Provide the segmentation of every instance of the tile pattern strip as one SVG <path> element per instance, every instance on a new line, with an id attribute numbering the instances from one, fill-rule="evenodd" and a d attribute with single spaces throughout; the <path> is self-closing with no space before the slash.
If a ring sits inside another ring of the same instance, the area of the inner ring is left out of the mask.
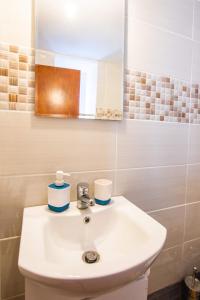
<path id="1" fill-rule="evenodd" d="M 0 110 L 8 110 L 31 111 L 34 109 L 35 93 L 35 53 L 34 49 L 26 48 L 8 44 L 4 43 L 0 43 Z"/>
<path id="2" fill-rule="evenodd" d="M 151 74 L 128 69 L 125 73 L 124 96 L 124 117 L 127 119 L 133 119 L 152 120 L 168 122 L 193 123 L 200 124 L 200 85 L 182 81 L 172 77 L 162 76 L 158 76 Z"/>
<path id="3" fill-rule="evenodd" d="M 134 70 L 127 69 L 125 72 L 124 97 L 124 118 L 129 119 L 156 120 L 154 121 L 170 122 L 193 123 L 200 124 L 200 84 L 194 83 L 184 82 L 175 78 L 167 76 L 159 76 Z M 35 98 L 35 50 L 31 48 L 25 48 L 0 42 L 0 110 L 33 111 Z M 118 119 L 118 114 L 116 119 Z"/>

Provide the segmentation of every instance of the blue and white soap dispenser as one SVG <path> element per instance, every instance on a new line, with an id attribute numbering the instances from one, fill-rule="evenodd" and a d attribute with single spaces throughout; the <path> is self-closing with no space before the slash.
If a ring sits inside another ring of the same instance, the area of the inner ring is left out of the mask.
<path id="1" fill-rule="evenodd" d="M 48 205 L 49 209 L 55 212 L 62 212 L 67 209 L 69 208 L 70 202 L 70 195 L 71 185 L 65 182 L 64 180 L 64 176 L 70 176 L 70 174 L 66 173 L 65 173 L 62 171 L 57 171 L 56 174 L 56 178 L 55 182 L 49 185 L 48 188 Z"/>

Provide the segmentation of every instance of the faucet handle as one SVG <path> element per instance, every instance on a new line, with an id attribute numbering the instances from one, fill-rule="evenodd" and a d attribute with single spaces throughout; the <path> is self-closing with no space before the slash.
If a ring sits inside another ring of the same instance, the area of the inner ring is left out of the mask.
<path id="1" fill-rule="evenodd" d="M 77 184 L 77 198 L 79 199 L 83 196 L 87 195 L 88 197 L 89 191 L 89 184 L 86 182 L 81 182 Z"/>
<path id="2" fill-rule="evenodd" d="M 77 207 L 80 209 L 84 209 L 89 207 L 90 206 L 94 206 L 95 204 L 95 200 L 90 198 L 89 193 L 89 184 L 85 182 L 82 182 L 77 184 Z"/>

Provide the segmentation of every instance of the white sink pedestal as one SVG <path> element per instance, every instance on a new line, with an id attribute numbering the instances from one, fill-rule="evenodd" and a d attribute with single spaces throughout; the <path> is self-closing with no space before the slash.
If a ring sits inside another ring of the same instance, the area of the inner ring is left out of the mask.
<path id="1" fill-rule="evenodd" d="M 121 299 L 130 300 L 147 300 L 148 288 L 148 277 L 149 273 L 147 272 L 145 275 L 121 288 L 98 297 L 92 298 L 74 298 L 66 296 L 66 291 L 46 286 L 28 279 L 26 279 L 25 300 L 82 300 L 90 299 L 95 300 L 123 300 Z"/>

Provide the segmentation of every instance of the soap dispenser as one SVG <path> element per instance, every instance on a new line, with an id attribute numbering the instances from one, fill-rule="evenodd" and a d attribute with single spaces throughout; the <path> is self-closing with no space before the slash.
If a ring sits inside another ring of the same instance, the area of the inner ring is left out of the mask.
<path id="1" fill-rule="evenodd" d="M 62 171 L 57 171 L 56 174 L 56 178 L 55 182 L 49 185 L 48 188 L 48 205 L 49 209 L 55 212 L 62 212 L 67 209 L 69 208 L 70 202 L 70 195 L 71 185 L 65 182 L 64 180 L 64 176 L 70 176 L 70 174 L 66 173 L 65 173 Z"/>

